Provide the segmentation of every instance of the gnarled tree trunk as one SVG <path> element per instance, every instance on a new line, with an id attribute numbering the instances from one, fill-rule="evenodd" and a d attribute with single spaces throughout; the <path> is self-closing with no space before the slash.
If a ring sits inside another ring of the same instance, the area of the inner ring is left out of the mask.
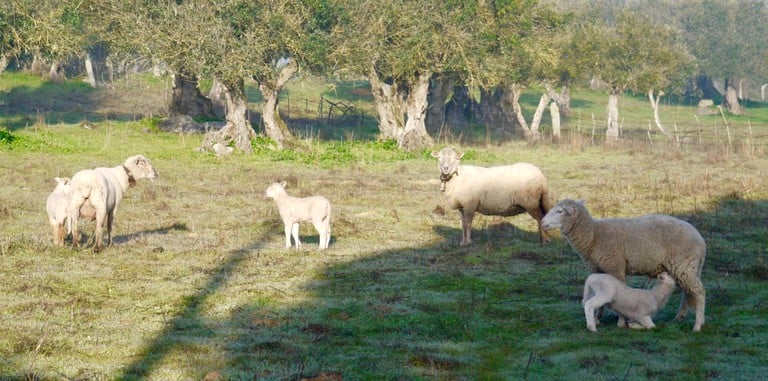
<path id="1" fill-rule="evenodd" d="M 537 141 L 541 140 L 541 133 L 539 129 L 540 122 L 544 111 L 549 101 L 549 97 L 546 92 L 541 96 L 533 117 L 530 127 L 524 117 L 519 100 L 525 87 L 518 84 L 512 84 L 510 87 L 511 102 L 516 119 L 525 136 L 526 140 L 533 141 Z"/>
<path id="2" fill-rule="evenodd" d="M 287 65 L 281 69 L 274 83 L 266 81 L 261 81 L 259 85 L 264 101 L 262 109 L 262 120 L 264 124 L 266 134 L 274 141 L 280 150 L 288 143 L 295 139 L 279 114 L 278 105 L 279 105 L 278 98 L 280 93 L 283 89 L 288 81 L 299 69 L 298 64 L 295 59 L 290 59 Z"/>
<path id="3" fill-rule="evenodd" d="M 545 89 L 550 98 L 556 102 L 559 108 L 560 116 L 565 117 L 569 117 L 572 112 L 570 106 L 570 92 L 568 86 L 564 85 L 560 93 L 556 92 L 553 85 L 549 83 L 545 82 L 544 85 Z"/>
<path id="4" fill-rule="evenodd" d="M 198 81 L 197 76 L 180 73 L 174 74 L 174 84 L 171 101 L 169 107 L 169 112 L 172 116 L 181 115 L 187 115 L 193 117 L 203 116 L 208 117 L 214 116 L 212 109 L 212 104 L 210 100 L 202 95 L 198 87 Z"/>
<path id="5" fill-rule="evenodd" d="M 725 84 L 725 92 L 723 102 L 724 106 L 728 109 L 730 113 L 735 115 L 739 115 L 743 112 L 739 103 L 739 98 L 737 90 L 734 86 L 736 81 L 732 79 L 726 79 Z"/>
<path id="6" fill-rule="evenodd" d="M 208 98 L 211 100 L 212 106 L 212 111 L 215 116 L 219 118 L 224 118 L 227 112 L 226 107 L 226 103 L 225 96 L 226 88 L 222 82 L 218 78 L 214 77 L 213 79 L 212 86 L 209 92 Z"/>
<path id="7" fill-rule="evenodd" d="M 446 118 L 446 107 L 454 85 L 454 79 L 452 76 L 440 75 L 436 75 L 431 82 L 430 91 L 428 97 L 428 105 L 425 124 L 428 132 L 435 133 L 439 133 L 443 129 Z"/>
<path id="8" fill-rule="evenodd" d="M 672 138 L 664 129 L 660 119 L 659 112 L 659 103 L 660 99 L 664 94 L 663 90 L 659 92 L 657 97 L 654 96 L 654 90 L 648 90 L 648 97 L 652 107 L 654 115 L 654 122 L 658 129 L 670 140 L 672 140 Z"/>
<path id="9" fill-rule="evenodd" d="M 5 55 L 0 54 L 0 75 L 6 69 L 9 63 L 9 57 Z"/>
<path id="10" fill-rule="evenodd" d="M 396 139 L 398 130 L 402 129 L 405 123 L 404 104 L 404 100 L 396 82 L 390 84 L 383 81 L 379 78 L 372 64 L 369 74 L 369 81 L 371 84 L 373 97 L 379 121 L 379 139 L 385 140 L 390 139 Z"/>
<path id="11" fill-rule="evenodd" d="M 557 102 L 550 102 L 550 114 L 552 126 L 553 140 L 556 142 L 560 140 L 561 136 L 561 132 L 560 113 L 559 108 Z"/>
<path id="12" fill-rule="evenodd" d="M 95 77 L 94 66 L 90 54 L 86 51 L 84 60 L 87 78 L 87 83 L 93 88 L 97 88 L 96 75 Z"/>
<path id="13" fill-rule="evenodd" d="M 236 148 L 246 153 L 252 153 L 253 149 L 251 143 L 251 138 L 255 137 L 255 133 L 247 117 L 247 100 L 244 88 L 244 81 L 241 79 L 228 84 L 222 83 L 226 114 L 226 124 L 218 131 L 207 133 L 202 146 L 209 150 L 213 150 L 213 146 L 217 143 L 224 145 L 229 145 L 231 141 Z"/>
<path id="14" fill-rule="evenodd" d="M 619 120 L 618 122 L 619 115 L 618 104 L 619 92 L 616 90 L 611 90 L 608 101 L 607 114 L 608 114 L 607 119 L 606 142 L 611 143 L 617 141 L 619 138 Z"/>
<path id="15" fill-rule="evenodd" d="M 406 112 L 407 118 L 406 123 L 402 132 L 397 138 L 399 147 L 407 151 L 413 151 L 428 147 L 434 144 L 433 140 L 426 131 L 425 118 L 428 104 L 427 97 L 429 86 L 429 81 L 432 75 L 432 72 L 421 72 L 418 76 L 415 82 L 410 85 L 411 89 L 406 100 Z"/>

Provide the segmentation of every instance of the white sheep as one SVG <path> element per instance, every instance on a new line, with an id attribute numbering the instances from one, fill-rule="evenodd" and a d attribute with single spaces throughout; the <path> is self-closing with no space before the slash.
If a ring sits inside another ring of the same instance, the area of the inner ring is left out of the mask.
<path id="1" fill-rule="evenodd" d="M 301 242 L 299 238 L 299 222 L 311 221 L 319 235 L 319 249 L 327 249 L 331 238 L 331 204 L 325 197 L 319 196 L 312 196 L 304 198 L 292 197 L 285 191 L 286 181 L 278 183 L 273 183 L 266 189 L 265 193 L 266 197 L 274 199 L 278 207 L 279 213 L 284 224 L 286 245 L 285 243 L 285 248 L 291 248 L 291 237 L 292 235 L 298 250 L 301 246 Z"/>
<path id="2" fill-rule="evenodd" d="M 663 215 L 650 215 L 633 218 L 592 219 L 583 202 L 566 199 L 556 205 L 542 220 L 543 229 L 558 229 L 569 244 L 579 255 L 592 273 L 600 272 L 610 274 L 624 282 L 627 275 L 645 275 L 653 277 L 665 271 L 669 272 L 684 293 L 676 319 L 683 320 L 689 308 L 695 310 L 695 322 L 693 330 L 699 332 L 704 324 L 705 300 L 705 289 L 700 278 L 706 254 L 706 243 L 698 231 L 690 224 L 674 217 Z"/>
<path id="3" fill-rule="evenodd" d="M 623 327 L 627 326 L 627 320 L 633 322 L 628 325 L 631 328 L 644 328 L 648 329 L 656 327 L 651 318 L 666 305 L 667 301 L 675 287 L 675 281 L 667 272 L 663 272 L 657 276 L 657 282 L 653 288 L 649 290 L 631 288 L 610 274 L 599 273 L 591 274 L 585 282 L 582 302 L 585 315 L 587 328 L 591 331 L 596 332 L 596 323 L 595 318 L 596 310 L 606 305 L 612 309 L 619 315 L 618 326 Z"/>
<path id="4" fill-rule="evenodd" d="M 447 147 L 438 152 L 432 152 L 432 156 L 438 159 L 438 167 L 441 173 L 441 188 L 448 200 L 449 207 L 460 211 L 463 231 L 460 245 L 467 245 L 471 243 L 471 224 L 476 212 L 484 215 L 511 216 L 526 212 L 538 222 L 540 242 L 545 244 L 548 240 L 547 232 L 541 227 L 541 220 L 548 211 L 551 205 L 549 198 L 546 178 L 539 168 L 532 164 L 522 162 L 510 165 L 490 167 L 459 165 L 463 154 Z"/>
<path id="5" fill-rule="evenodd" d="M 70 198 L 68 213 L 72 229 L 73 247 L 78 248 L 80 241 L 78 222 L 81 216 L 96 219 L 94 253 L 102 250 L 102 227 L 106 222 L 107 228 L 108 247 L 112 245 L 112 229 L 116 211 L 125 191 L 139 179 L 147 179 L 154 180 L 158 176 L 149 159 L 141 155 L 137 155 L 128 158 L 122 165 L 110 168 L 103 167 L 92 169 L 81 170 L 72 177 L 70 184 Z"/>
<path id="6" fill-rule="evenodd" d="M 47 198 L 46 203 L 46 209 L 48 216 L 49 222 L 52 228 L 53 234 L 53 243 L 60 246 L 64 245 L 65 233 L 65 223 L 67 223 L 67 209 L 69 200 L 70 186 L 70 179 L 65 177 L 55 177 L 56 186 L 52 192 Z M 67 232 L 71 229 L 68 226 Z"/>

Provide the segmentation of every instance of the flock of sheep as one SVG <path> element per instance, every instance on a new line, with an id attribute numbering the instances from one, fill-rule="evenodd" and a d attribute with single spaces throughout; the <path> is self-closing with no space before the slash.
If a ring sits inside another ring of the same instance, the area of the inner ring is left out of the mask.
<path id="1" fill-rule="evenodd" d="M 440 172 L 441 188 L 451 208 L 459 211 L 462 223 L 461 245 L 471 244 L 471 226 L 474 215 L 512 216 L 526 212 L 537 221 L 541 244 L 548 242 L 547 231 L 558 229 L 563 237 L 578 254 L 591 273 L 585 282 L 582 302 L 588 330 L 596 331 L 596 315 L 605 305 L 617 312 L 619 327 L 654 328 L 652 316 L 662 309 L 677 284 L 684 293 L 676 318 L 682 320 L 690 309 L 695 311 L 694 331 L 700 331 L 704 323 L 705 290 L 700 278 L 706 254 L 706 242 L 696 229 L 685 221 L 667 215 L 651 215 L 633 218 L 593 219 L 582 201 L 566 199 L 552 206 L 545 175 L 534 164 L 524 163 L 486 168 L 459 164 L 463 154 L 449 148 L 431 154 L 437 159 Z M 79 217 L 96 221 L 94 251 L 103 249 L 102 226 L 107 225 L 108 246 L 112 244 L 111 234 L 115 213 L 125 191 L 139 179 L 155 179 L 158 175 L 147 158 L 139 154 L 129 158 L 121 166 L 81 170 L 71 178 L 56 178 L 57 185 L 47 200 L 46 206 L 55 244 L 64 245 L 65 231 L 71 231 L 73 246 L 78 247 L 81 239 L 78 228 Z M 265 191 L 265 196 L 274 199 L 284 226 L 285 248 L 291 248 L 293 240 L 297 249 L 301 247 L 299 236 L 299 222 L 311 221 L 319 234 L 319 249 L 328 249 L 331 236 L 331 203 L 323 196 L 291 197 L 285 190 L 286 182 L 272 183 Z M 625 283 L 626 275 L 644 275 L 657 278 L 656 285 L 650 290 L 629 288 Z"/>

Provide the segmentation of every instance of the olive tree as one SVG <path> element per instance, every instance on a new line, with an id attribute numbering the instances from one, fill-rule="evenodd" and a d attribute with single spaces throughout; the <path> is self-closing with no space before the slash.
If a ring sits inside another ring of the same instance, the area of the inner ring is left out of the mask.
<path id="1" fill-rule="evenodd" d="M 406 150 L 418 150 L 433 144 L 433 140 L 427 132 L 425 124 L 430 80 L 433 75 L 462 69 L 467 58 L 466 53 L 474 42 L 465 26 L 472 24 L 474 9 L 470 6 L 475 2 L 463 1 L 412 0 L 401 1 L 348 0 L 336 0 L 337 8 L 346 10 L 344 22 L 335 29 L 334 40 L 333 62 L 343 72 L 366 75 L 371 85 L 379 121 L 380 138 L 396 140 L 400 148 Z"/>
<path id="2" fill-rule="evenodd" d="M 319 40 L 323 34 L 312 12 L 320 12 L 325 9 L 321 0 L 273 0 L 251 1 L 242 0 L 206 1 L 140 1 L 126 2 L 114 0 L 110 6 L 110 13 L 121 25 L 119 38 L 128 39 L 144 54 L 166 62 L 183 78 L 189 80 L 209 76 L 214 77 L 222 90 L 227 124 L 212 138 L 221 141 L 232 140 L 237 148 L 246 152 L 252 152 L 250 140 L 255 133 L 247 116 L 246 80 L 255 80 L 264 98 L 261 115 L 266 134 L 281 148 L 294 139 L 278 112 L 278 97 L 287 82 L 301 67 L 303 60 L 317 60 L 322 54 L 317 51 L 326 45 Z M 306 66 L 311 68 L 315 61 L 311 61 Z"/>
<path id="3" fill-rule="evenodd" d="M 648 17 L 625 10 L 619 10 L 615 19 L 597 19 L 593 17 L 585 17 L 572 41 L 572 50 L 582 52 L 576 56 L 579 65 L 590 80 L 601 83 L 608 93 L 608 107 L 606 139 L 610 142 L 619 138 L 619 97 L 626 91 L 647 93 L 655 111 L 657 126 L 668 136 L 658 120 L 658 100 L 654 95 L 654 91 L 669 90 L 676 79 L 682 81 L 686 73 L 691 73 L 692 59 L 682 44 L 677 41 L 677 35 L 675 31 L 652 22 Z"/>
<path id="4" fill-rule="evenodd" d="M 565 55 L 570 35 L 566 29 L 567 15 L 559 12 L 547 4 L 540 4 L 538 0 L 510 1 L 485 1 L 482 13 L 482 22 L 476 38 L 483 43 L 477 46 L 480 50 L 473 54 L 479 61 L 472 76 L 481 84 L 482 102 L 494 102 L 508 121 L 516 124 L 528 140 L 541 140 L 539 127 L 544 111 L 552 98 L 563 104 L 563 96 L 555 91 L 555 86 L 565 84 L 571 76 Z M 525 89 L 533 85 L 540 87 L 542 92 L 534 114 L 529 125 L 523 113 L 519 100 Z"/>
<path id="5" fill-rule="evenodd" d="M 84 1 L 66 0 L 11 0 L 0 5 L 0 63 L 4 69 L 7 64 L 9 57 L 23 53 L 31 55 L 36 59 L 43 60 L 49 64 L 49 74 L 52 79 L 64 78 L 61 63 L 66 60 L 80 55 L 88 45 L 90 35 L 86 29 L 86 20 L 82 9 L 88 4 Z"/>
<path id="6" fill-rule="evenodd" d="M 686 31 L 685 36 L 686 43 L 693 55 L 697 58 L 702 74 L 714 80 L 722 81 L 723 104 L 733 114 L 743 113 L 738 99 L 745 99 L 743 85 L 746 79 L 758 84 L 768 81 L 768 66 L 766 62 L 768 54 L 765 38 L 768 33 L 768 4 L 764 1 L 738 0 L 687 0 L 678 3 L 680 27 Z"/>

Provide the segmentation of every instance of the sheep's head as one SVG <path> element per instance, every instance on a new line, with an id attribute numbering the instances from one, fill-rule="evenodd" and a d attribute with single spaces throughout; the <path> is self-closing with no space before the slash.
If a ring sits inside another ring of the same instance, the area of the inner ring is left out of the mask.
<path id="1" fill-rule="evenodd" d="M 137 155 L 128 158 L 124 163 L 124 167 L 129 175 L 131 177 L 135 180 L 142 179 L 149 179 L 153 181 L 159 176 L 153 167 L 149 159 L 148 159 L 142 155 Z"/>
<path id="2" fill-rule="evenodd" d="M 660 284 L 675 285 L 675 281 L 672 277 L 668 272 L 663 272 L 657 276 L 657 280 Z"/>
<path id="3" fill-rule="evenodd" d="M 273 183 L 266 189 L 265 193 L 265 197 L 270 198 L 275 198 L 280 194 L 286 193 L 285 192 L 286 181 L 281 181 L 283 182 L 277 182 Z"/>
<path id="4" fill-rule="evenodd" d="M 56 185 L 55 190 L 59 190 L 68 191 L 70 186 L 70 178 L 64 177 L 54 177 L 55 182 L 56 180 Z"/>
<path id="5" fill-rule="evenodd" d="M 563 234 L 567 234 L 571 229 L 573 225 L 578 219 L 577 217 L 585 210 L 584 204 L 584 200 L 577 200 L 565 199 L 561 201 L 545 215 L 541 222 L 542 229 L 549 230 L 560 229 Z"/>
<path id="6" fill-rule="evenodd" d="M 460 159 L 463 157 L 464 153 L 459 153 L 448 147 L 446 147 L 439 151 L 434 151 L 430 154 L 438 160 L 438 167 L 441 173 L 441 180 L 444 182 L 449 181 L 454 175 L 458 175 L 458 170 L 460 163 Z"/>

